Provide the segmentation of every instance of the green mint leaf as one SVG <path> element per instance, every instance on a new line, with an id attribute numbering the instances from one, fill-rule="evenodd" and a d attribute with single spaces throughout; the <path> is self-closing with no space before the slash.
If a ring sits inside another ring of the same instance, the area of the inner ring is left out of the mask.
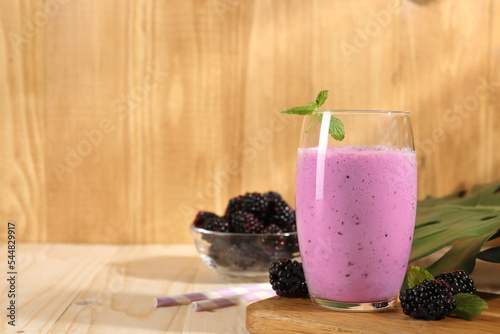
<path id="1" fill-rule="evenodd" d="M 323 105 L 328 97 L 328 90 L 322 90 L 317 96 L 316 100 L 316 104 L 318 108 Z"/>
<path id="2" fill-rule="evenodd" d="M 468 293 L 460 293 L 454 296 L 457 306 L 453 312 L 457 317 L 464 319 L 469 320 L 481 314 L 483 309 L 488 309 L 488 306 L 485 300 L 476 295 L 472 295 Z"/>
<path id="3" fill-rule="evenodd" d="M 315 108 L 316 107 L 310 106 L 305 106 L 301 107 L 297 107 L 286 110 L 281 112 L 282 113 L 287 114 L 306 115 L 310 115 L 314 112 Z"/>
<path id="4" fill-rule="evenodd" d="M 306 134 L 310 129 L 314 123 L 316 118 L 319 115 L 316 113 L 314 113 L 313 118 L 307 129 L 305 130 Z"/>
<path id="5" fill-rule="evenodd" d="M 322 90 L 317 96 L 315 102 L 308 102 L 309 106 L 296 107 L 280 112 L 285 114 L 306 115 L 310 115 L 314 113 L 319 107 L 323 105 L 328 97 L 328 90 Z M 332 116 L 330 121 L 329 128 L 329 133 L 335 140 L 340 141 L 344 140 L 345 134 L 345 130 L 344 125 L 341 120 Z M 323 118 L 321 113 L 315 113 L 311 122 L 305 131 L 307 132 L 309 131 L 317 118 L 321 123 Z"/>
<path id="6" fill-rule="evenodd" d="M 345 136 L 345 132 L 344 125 L 341 120 L 333 116 L 331 116 L 329 128 L 329 132 L 332 137 L 336 140 L 338 141 L 342 141 L 343 140 Z"/>
<path id="7" fill-rule="evenodd" d="M 407 278 L 408 288 L 413 288 L 413 287 L 418 285 L 428 278 L 428 280 L 432 280 L 434 279 L 433 275 L 423 268 L 417 267 L 419 266 L 413 266 L 411 264 L 407 274 Z"/>

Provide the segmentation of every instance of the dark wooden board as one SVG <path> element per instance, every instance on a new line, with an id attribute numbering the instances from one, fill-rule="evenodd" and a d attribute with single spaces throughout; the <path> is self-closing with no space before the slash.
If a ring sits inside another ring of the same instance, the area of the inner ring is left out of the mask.
<path id="1" fill-rule="evenodd" d="M 329 310 L 316 305 L 309 299 L 275 297 L 254 303 L 248 306 L 246 312 L 246 326 L 250 333 L 260 334 L 289 333 L 330 333 L 334 332 L 353 333 L 458 333 L 500 333 L 500 295 L 482 293 L 478 294 L 487 301 L 489 309 L 484 311 L 481 315 L 471 320 L 467 320 L 451 317 L 437 321 L 416 320 L 404 315 L 399 304 L 388 310 L 366 313 L 343 312 Z"/>

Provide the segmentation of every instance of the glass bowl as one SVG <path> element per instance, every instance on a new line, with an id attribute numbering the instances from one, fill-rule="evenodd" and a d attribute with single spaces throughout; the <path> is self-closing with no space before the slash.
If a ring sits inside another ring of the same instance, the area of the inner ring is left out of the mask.
<path id="1" fill-rule="evenodd" d="M 266 234 L 256 234 L 217 232 L 211 231 L 190 225 L 192 238 L 201 258 L 207 266 L 217 273 L 222 278 L 227 281 L 236 282 L 264 282 L 269 280 L 269 269 L 273 261 L 283 258 L 288 258 L 294 260 L 299 259 L 299 252 L 297 232 L 276 233 Z"/>

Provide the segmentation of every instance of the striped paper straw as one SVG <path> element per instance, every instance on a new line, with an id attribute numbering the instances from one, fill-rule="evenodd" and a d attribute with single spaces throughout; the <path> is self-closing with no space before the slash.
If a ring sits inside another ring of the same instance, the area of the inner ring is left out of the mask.
<path id="1" fill-rule="evenodd" d="M 199 292 L 178 295 L 163 297 L 157 297 L 153 299 L 154 307 L 162 307 L 178 305 L 190 304 L 191 302 L 210 299 L 224 298 L 239 295 L 261 291 L 271 290 L 272 288 L 269 283 L 259 284 L 251 285 L 240 287 L 228 288 Z"/>
<path id="2" fill-rule="evenodd" d="M 217 309 L 237 305 L 241 303 L 248 302 L 253 302 L 257 301 L 271 297 L 276 296 L 275 292 L 272 290 L 268 290 L 266 291 L 260 291 L 239 295 L 229 296 L 224 298 L 208 299 L 209 300 L 196 301 L 191 304 L 192 309 L 195 311 L 204 311 L 213 309 Z"/>

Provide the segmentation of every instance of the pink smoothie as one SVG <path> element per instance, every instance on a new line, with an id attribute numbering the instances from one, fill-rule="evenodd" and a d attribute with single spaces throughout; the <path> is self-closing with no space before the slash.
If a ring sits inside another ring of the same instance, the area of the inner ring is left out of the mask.
<path id="1" fill-rule="evenodd" d="M 330 147 L 322 151 L 315 148 L 299 148 L 298 152 L 296 178 L 296 216 L 300 250 L 308 288 L 312 297 L 340 302 L 369 302 L 386 301 L 397 297 L 404 278 L 411 248 L 415 221 L 417 186 L 416 156 L 414 151 L 395 150 L 381 146 L 367 148 L 345 147 L 340 148 Z"/>

